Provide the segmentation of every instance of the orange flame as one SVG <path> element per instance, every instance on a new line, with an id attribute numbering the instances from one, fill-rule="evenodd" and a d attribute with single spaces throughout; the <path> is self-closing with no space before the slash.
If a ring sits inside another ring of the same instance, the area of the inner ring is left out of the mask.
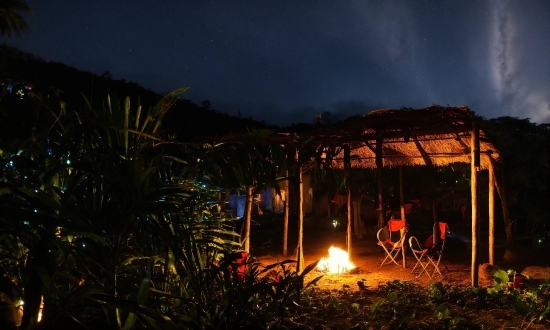
<path id="1" fill-rule="evenodd" d="M 334 274 L 340 274 L 348 272 L 356 267 L 354 264 L 349 261 L 349 256 L 347 252 L 341 249 L 331 246 L 329 250 L 329 258 L 322 258 L 318 264 L 317 267 L 319 270 Z"/>

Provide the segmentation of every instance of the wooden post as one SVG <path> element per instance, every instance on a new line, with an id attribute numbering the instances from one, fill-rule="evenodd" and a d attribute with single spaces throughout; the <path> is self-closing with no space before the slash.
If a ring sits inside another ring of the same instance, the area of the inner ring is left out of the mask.
<path id="1" fill-rule="evenodd" d="M 298 168 L 299 180 L 299 184 L 298 211 L 299 215 L 298 242 L 297 264 L 296 269 L 297 269 L 297 273 L 301 273 L 304 268 L 303 251 L 303 182 L 303 178 L 302 167 L 299 163 Z"/>
<path id="2" fill-rule="evenodd" d="M 479 271 L 478 252 L 478 231 L 479 233 L 478 214 L 478 172 L 480 167 L 479 160 L 479 133 L 477 125 L 474 122 L 471 135 L 471 197 L 472 211 L 472 235 L 471 278 L 472 286 L 477 288 L 478 284 Z"/>
<path id="3" fill-rule="evenodd" d="M 382 177 L 383 169 L 383 164 L 382 141 L 382 137 L 378 136 L 376 140 L 376 165 L 378 184 L 378 205 L 379 213 L 378 224 L 378 228 L 382 228 L 384 225 L 384 217 L 383 194 L 383 181 Z"/>
<path id="4" fill-rule="evenodd" d="M 405 202 L 404 201 L 404 195 L 403 176 L 403 166 L 400 166 L 399 169 L 399 175 L 400 195 L 400 203 L 401 219 L 402 219 L 406 220 L 406 216 L 404 206 Z"/>
<path id="5" fill-rule="evenodd" d="M 344 166 L 346 179 L 347 197 L 347 215 L 346 238 L 346 243 L 348 255 L 349 259 L 351 259 L 352 251 L 352 219 L 351 196 L 351 190 L 350 169 L 351 163 L 350 154 L 351 150 L 349 145 L 344 145 Z"/>
<path id="6" fill-rule="evenodd" d="M 494 229 L 495 231 L 494 222 L 494 200 L 495 180 L 494 173 L 491 161 L 488 162 L 489 190 L 489 208 L 488 212 L 489 218 L 489 263 L 494 266 Z"/>
<path id="7" fill-rule="evenodd" d="M 244 249 L 246 252 L 250 252 L 250 230 L 252 211 L 252 206 L 254 186 L 247 186 L 247 192 L 245 208 L 244 221 L 243 225 L 244 227 L 244 231 L 242 240 L 244 244 Z"/>
<path id="8" fill-rule="evenodd" d="M 433 222 L 435 225 L 438 221 L 438 219 L 437 204 L 436 197 L 434 196 L 432 200 L 432 210 Z"/>
<path id="9" fill-rule="evenodd" d="M 403 175 L 403 166 L 399 166 L 399 175 L 400 195 L 400 199 L 401 219 L 402 219 L 406 221 L 406 218 L 404 206 L 404 196 Z M 407 245 L 405 244 L 406 240 L 406 238 L 402 247 L 402 251 L 403 267 L 407 269 L 406 250 Z M 405 234 L 403 235 L 406 235 L 406 231 Z"/>
<path id="10" fill-rule="evenodd" d="M 283 255 L 286 257 L 288 254 L 288 229 L 289 219 L 290 201 L 289 196 L 290 198 L 290 193 L 288 176 L 289 172 L 290 171 L 286 170 L 286 176 L 284 192 L 285 193 L 284 208 L 283 231 Z"/>
<path id="11" fill-rule="evenodd" d="M 351 183 L 349 180 L 349 176 L 348 174 L 347 185 L 347 213 L 348 211 L 347 220 L 346 240 L 348 256 L 351 261 L 352 249 L 352 218 L 351 197 Z"/>
<path id="12" fill-rule="evenodd" d="M 331 213 L 332 203 L 332 199 L 331 199 L 329 194 L 327 193 L 328 206 L 327 209 L 327 217 L 329 222 L 331 222 Z"/>

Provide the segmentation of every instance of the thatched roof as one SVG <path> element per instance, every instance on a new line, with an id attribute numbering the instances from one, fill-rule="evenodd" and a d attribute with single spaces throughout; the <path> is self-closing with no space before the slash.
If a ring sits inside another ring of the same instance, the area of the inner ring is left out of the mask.
<path id="1" fill-rule="evenodd" d="M 383 167 L 392 166 L 403 166 L 426 165 L 443 166 L 458 162 L 470 163 L 471 157 L 470 151 L 471 137 L 474 125 L 479 120 L 466 106 L 456 107 L 450 107 L 432 106 L 424 109 L 376 110 L 333 127 L 313 132 L 316 139 L 326 144 L 339 145 L 348 144 L 351 149 L 351 166 L 358 168 L 376 168 L 375 154 L 377 138 L 382 140 Z M 479 137 L 482 168 L 488 168 L 490 159 L 496 162 L 500 162 L 500 156 L 497 149 L 487 138 L 485 133 L 480 129 Z M 343 168 L 344 151 L 342 150 L 334 159 L 333 166 Z"/>

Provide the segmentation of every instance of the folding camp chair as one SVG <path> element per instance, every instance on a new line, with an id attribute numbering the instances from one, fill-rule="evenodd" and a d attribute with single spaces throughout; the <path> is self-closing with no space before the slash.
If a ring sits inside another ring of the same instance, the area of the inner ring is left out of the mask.
<path id="1" fill-rule="evenodd" d="M 405 241 L 406 234 L 407 230 L 406 221 L 402 220 L 392 219 L 388 221 L 387 225 L 381 228 L 377 233 L 378 243 L 384 250 L 386 254 L 386 258 L 382 261 L 381 266 L 387 263 L 391 263 L 392 262 L 398 265 L 401 265 L 395 260 L 401 250 Z"/>
<path id="2" fill-rule="evenodd" d="M 417 278 L 423 273 L 425 273 L 431 278 L 437 273 L 441 274 L 439 267 L 442 257 L 447 235 L 449 231 L 447 223 L 441 222 L 437 222 L 433 227 L 433 233 L 425 241 L 423 245 L 420 245 L 417 238 L 412 235 L 409 239 L 409 243 L 411 250 L 417 261 L 416 265 L 412 268 L 412 274 L 418 269 Z M 427 270 L 430 266 L 434 268 L 431 273 Z"/>

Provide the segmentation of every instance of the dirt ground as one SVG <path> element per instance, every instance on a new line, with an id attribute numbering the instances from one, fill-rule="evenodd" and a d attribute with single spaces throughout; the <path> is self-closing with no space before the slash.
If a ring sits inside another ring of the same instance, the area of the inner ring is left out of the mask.
<path id="1" fill-rule="evenodd" d="M 361 239 L 353 235 L 351 261 L 358 267 L 348 274 L 335 275 L 325 274 L 317 284 L 318 288 L 359 290 L 357 282 L 364 279 L 367 287 L 374 288 L 394 280 L 408 281 L 426 286 L 434 282 L 440 282 L 447 284 L 468 286 L 472 284 L 471 279 L 471 253 L 466 246 L 459 241 L 449 241 L 445 248 L 440 268 L 442 275 L 437 274 L 431 279 L 425 274 L 418 276 L 410 272 L 417 262 L 407 245 L 405 257 L 407 262 L 407 268 L 402 268 L 402 257 L 400 257 L 401 265 L 389 264 L 379 266 L 386 255 L 383 249 L 377 245 L 376 233 L 372 233 Z M 280 222 L 258 222 L 252 229 L 252 248 L 251 253 L 257 260 L 266 265 L 283 260 L 296 258 L 295 251 L 297 240 L 297 231 L 293 228 L 295 224 L 289 225 L 289 233 L 288 246 L 289 254 L 286 258 L 282 254 L 282 226 Z M 536 280 L 550 280 L 550 254 L 548 250 L 534 250 L 532 246 L 524 247 L 519 247 L 517 260 L 513 262 L 505 262 L 501 259 L 504 254 L 504 247 L 497 243 L 495 250 L 496 261 L 494 267 L 505 270 L 511 269 L 529 276 Z M 328 257 L 328 249 L 333 246 L 346 250 L 345 231 L 331 228 L 322 228 L 314 225 L 304 227 L 303 252 L 306 266 L 324 257 Z M 482 237 L 480 246 L 479 259 L 480 264 L 488 262 L 488 249 L 486 240 Z M 493 284 L 493 279 L 482 266 L 480 273 L 479 286 L 489 286 Z M 314 271 L 306 278 L 306 282 L 322 274 L 320 271 Z M 418 239 L 424 240 L 425 236 Z"/>

